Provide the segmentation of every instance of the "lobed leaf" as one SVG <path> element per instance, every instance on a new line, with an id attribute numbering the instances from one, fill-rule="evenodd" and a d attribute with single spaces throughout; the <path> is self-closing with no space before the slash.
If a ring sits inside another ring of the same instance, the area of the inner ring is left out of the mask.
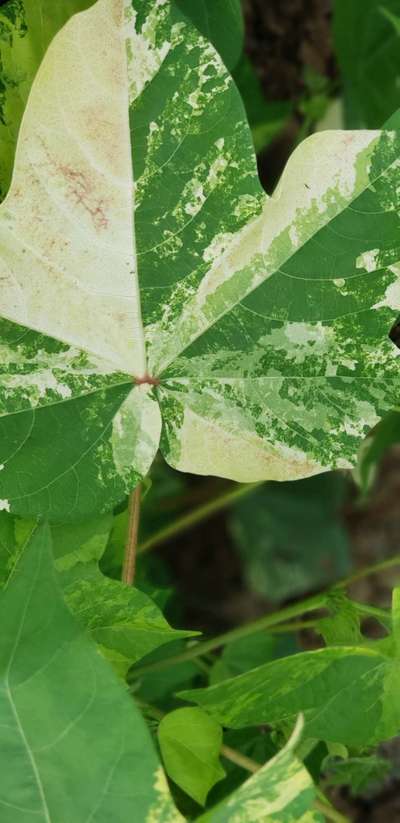
<path id="1" fill-rule="evenodd" d="M 268 199 L 259 184 L 251 136 L 239 95 L 220 57 L 171 0 L 100 0 L 90 9 L 72 18 L 51 43 L 33 86 L 20 133 L 12 186 L 0 210 L 0 277 L 2 372 L 0 387 L 0 508 L 29 516 L 40 513 L 55 521 L 108 511 L 146 475 L 159 446 L 168 462 L 180 470 L 241 480 L 292 479 L 354 464 L 361 438 L 398 399 L 398 351 L 387 337 L 400 305 L 397 264 L 399 256 L 398 180 L 399 138 L 396 132 L 322 132 L 305 141 L 293 154 L 274 196 Z"/>
<path id="2" fill-rule="evenodd" d="M 55 35 L 72 15 L 89 7 L 94 0 L 58 0 L 50 4 L 44 0 L 9 0 L 1 5 L 0 14 L 0 69 L 1 73 L 0 96 L 0 201 L 5 196 L 11 179 L 17 138 L 21 121 L 33 80 L 47 48 Z"/>

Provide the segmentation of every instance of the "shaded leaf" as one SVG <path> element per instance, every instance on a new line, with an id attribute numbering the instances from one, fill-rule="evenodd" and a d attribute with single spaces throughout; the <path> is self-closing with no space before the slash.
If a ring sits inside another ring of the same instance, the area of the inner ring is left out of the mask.
<path id="1" fill-rule="evenodd" d="M 210 673 L 210 685 L 221 682 L 236 675 L 254 668 L 267 662 L 296 652 L 296 642 L 292 635 L 269 635 L 265 632 L 259 632 L 245 638 L 239 639 L 225 646 L 221 655 L 214 664 Z"/>
<path id="2" fill-rule="evenodd" d="M 279 102 L 266 100 L 262 90 L 260 82 L 248 57 L 244 53 L 235 69 L 234 79 L 245 104 L 246 112 L 252 132 L 253 141 L 256 153 L 262 152 L 282 129 L 287 121 L 293 108 L 292 102 L 287 101 Z"/>
<path id="3" fill-rule="evenodd" d="M 364 441 L 359 451 L 358 460 L 354 475 L 363 496 L 366 497 L 373 486 L 376 478 L 380 463 L 388 449 L 392 446 L 400 443 L 400 412 L 394 411 L 387 415 L 377 426 Z"/>
<path id="4" fill-rule="evenodd" d="M 143 720 L 133 703 L 92 644 L 81 632 L 65 605 L 54 573 L 49 530 L 45 526 L 36 529 L 0 600 L 0 617 L 2 628 L 0 643 L 0 663 L 2 686 L 0 694 L 0 724 L 3 762 L 0 798 L 1 818 L 4 823 L 24 823 L 36 816 L 47 823 L 70 820 L 79 823 L 112 819 L 124 823 L 133 816 L 146 823 L 173 823 L 182 819 L 173 806 L 162 771 Z"/>
<path id="5" fill-rule="evenodd" d="M 391 765 L 389 761 L 376 755 L 369 755 L 361 757 L 350 757 L 342 760 L 331 757 L 326 758 L 324 765 L 325 776 L 330 785 L 341 786 L 349 786 L 352 793 L 356 795 L 373 787 L 379 786 L 388 776 L 391 770 Z"/>
<path id="6" fill-rule="evenodd" d="M 274 603 L 323 587 L 348 574 L 350 565 L 348 536 L 341 520 L 341 512 L 348 486 L 347 478 L 337 472 L 293 483 L 267 484 L 239 503 L 230 518 L 231 531 L 239 551 L 247 583 L 251 589 L 265 595 Z"/>
<path id="7" fill-rule="evenodd" d="M 379 128 L 400 104 L 400 91 L 396 80 L 400 71 L 399 38 L 395 23 L 399 11 L 398 0 L 334 0 L 334 42 L 344 83 L 346 117 L 349 128 L 360 127 Z"/>
<path id="8" fill-rule="evenodd" d="M 209 792 L 216 783 L 224 778 L 225 772 L 221 765 L 219 757 L 223 739 L 222 728 L 208 715 L 200 709 L 192 708 L 180 708 L 166 715 L 160 723 L 158 730 L 158 738 L 165 769 L 170 778 L 185 792 L 199 804 L 204 806 Z"/>

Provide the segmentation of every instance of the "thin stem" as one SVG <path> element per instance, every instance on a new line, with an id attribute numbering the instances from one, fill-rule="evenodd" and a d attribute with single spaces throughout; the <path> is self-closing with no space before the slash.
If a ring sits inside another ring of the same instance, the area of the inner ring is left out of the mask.
<path id="1" fill-rule="evenodd" d="M 221 750 L 221 755 L 231 762 L 247 771 L 252 773 L 256 773 L 262 766 L 253 760 L 244 755 L 240 752 L 226 745 L 222 745 Z"/>
<path id="2" fill-rule="evenodd" d="M 190 529 L 219 512 L 231 506 L 240 499 L 252 493 L 265 483 L 261 482 L 250 484 L 235 484 L 234 488 L 222 494 L 215 499 L 205 503 L 179 518 L 169 525 L 161 529 L 145 541 L 138 546 L 138 553 L 145 553 L 161 545 Z"/>
<path id="3" fill-rule="evenodd" d="M 333 823 L 350 823 L 349 818 L 344 816 L 333 807 L 318 800 L 316 800 L 314 804 L 314 808 L 319 812 L 324 815 L 325 818 Z"/>
<path id="4" fill-rule="evenodd" d="M 390 558 L 368 566 L 343 579 L 343 580 L 334 585 L 337 588 L 346 588 L 352 584 L 366 577 L 386 570 L 395 566 L 400 566 L 400 555 L 396 555 Z"/>
<path id="5" fill-rule="evenodd" d="M 136 566 L 137 548 L 138 533 L 140 518 L 141 492 L 141 487 L 139 484 L 130 495 L 129 504 L 129 513 L 128 530 L 122 575 L 122 581 L 126 584 L 132 586 L 134 582 Z"/>
<path id="6" fill-rule="evenodd" d="M 215 650 L 234 641 L 251 635 L 256 632 L 265 630 L 296 617 L 308 611 L 316 610 L 325 607 L 328 599 L 327 593 L 321 593 L 302 601 L 265 616 L 252 622 L 236 628 L 209 640 L 203 641 L 190 646 L 182 653 L 156 662 L 138 667 L 131 672 L 131 676 L 136 678 L 151 671 L 158 671 L 179 663 L 189 661 Z"/>
<path id="7" fill-rule="evenodd" d="M 270 629 L 308 612 L 326 607 L 329 599 L 330 590 L 326 591 L 270 614 L 252 622 L 236 628 L 209 640 L 198 642 L 188 647 L 184 652 L 172 657 L 139 667 L 131 671 L 131 678 L 135 679 L 148 672 L 161 670 L 171 666 L 195 659 L 234 641 L 251 635 L 257 632 Z M 345 588 L 357 580 L 382 571 L 400 564 L 400 554 L 387 560 L 369 566 L 359 572 L 347 577 L 335 584 L 335 588 Z"/>
<path id="8" fill-rule="evenodd" d="M 350 823 L 348 817 L 343 815 L 333 807 L 329 800 L 326 797 L 321 789 L 316 785 L 316 789 L 317 799 L 314 805 L 317 811 L 319 811 L 325 816 L 327 820 L 332 821 L 332 823 Z"/>

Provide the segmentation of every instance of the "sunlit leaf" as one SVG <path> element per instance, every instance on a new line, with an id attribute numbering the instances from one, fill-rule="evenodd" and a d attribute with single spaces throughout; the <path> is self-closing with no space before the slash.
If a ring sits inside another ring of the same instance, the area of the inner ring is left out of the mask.
<path id="1" fill-rule="evenodd" d="M 9 0 L 1 4 L 0 13 L 0 67 L 1 71 L 0 92 L 0 200 L 4 197 L 9 185 L 13 166 L 16 142 L 22 117 L 34 77 L 47 48 L 54 36 L 72 15 L 85 9 L 93 4 L 93 0 L 56 0 L 50 3 L 45 0 Z"/>
<path id="2" fill-rule="evenodd" d="M 200 709 L 194 708 L 180 708 L 166 715 L 159 724 L 158 737 L 165 769 L 170 778 L 184 791 L 198 803 L 204 806 L 209 792 L 213 786 L 226 775 L 219 758 L 223 737 L 222 730 L 218 723 Z"/>
<path id="3" fill-rule="evenodd" d="M 398 165 L 400 140 L 395 132 L 323 132 L 302 143 L 291 158 L 274 197 L 268 198 L 260 187 L 250 133 L 240 98 L 218 54 L 171 2 L 100 0 L 89 10 L 72 18 L 51 44 L 37 75 L 21 127 L 12 187 L 0 210 L 0 280 L 2 367 L 1 387 L 0 508 L 27 516 L 45 514 L 54 521 L 108 511 L 147 474 L 159 447 L 170 464 L 180 470 L 241 480 L 294 479 L 353 464 L 362 437 L 395 402 L 399 394 L 398 351 L 387 336 L 400 305 L 398 282 Z"/>

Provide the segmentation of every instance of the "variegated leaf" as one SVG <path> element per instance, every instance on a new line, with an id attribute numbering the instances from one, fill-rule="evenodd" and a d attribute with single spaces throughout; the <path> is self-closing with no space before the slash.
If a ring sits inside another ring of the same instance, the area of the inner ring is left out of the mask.
<path id="1" fill-rule="evenodd" d="M 297 759 L 293 750 L 297 742 L 302 724 L 300 723 L 285 748 L 280 752 L 218 806 L 200 817 L 197 823 L 296 823 L 319 823 L 322 819 L 318 812 L 311 810 L 315 799 L 315 790 L 311 776 L 301 761 Z"/>
<path id="2" fill-rule="evenodd" d="M 381 640 L 363 643 L 354 636 L 354 627 L 345 626 L 346 645 L 339 645 L 342 638 L 335 638 L 336 645 L 331 645 L 326 648 L 300 653 L 264 664 L 244 673 L 207 688 L 182 691 L 180 696 L 197 704 L 208 712 L 221 724 L 233 728 L 240 728 L 264 723 L 280 729 L 292 724 L 300 712 L 304 718 L 307 737 L 358 748 L 380 743 L 398 734 L 400 726 L 400 706 L 398 698 L 400 684 L 399 627 L 399 589 L 394 589 L 392 619 L 393 633 Z"/>
<path id="3" fill-rule="evenodd" d="M 79 516 L 112 507 L 148 470 L 160 443 L 166 459 L 178 469 L 244 480 L 296 478 L 352 464 L 361 438 L 397 400 L 399 388 L 397 350 L 387 337 L 400 303 L 397 262 L 400 255 L 398 204 L 400 139 L 395 132 L 322 132 L 296 149 L 273 198 L 267 198 L 259 183 L 249 129 L 238 93 L 218 54 L 169 0 L 98 0 L 94 7 L 71 19 L 49 48 L 35 81 L 21 129 L 12 187 L 0 210 L 0 284 L 2 361 L 0 440 L 0 508 L 27 514 L 40 512 L 54 519 Z"/>
<path id="4" fill-rule="evenodd" d="M 59 0 L 49 3 L 44 0 L 9 0 L 0 7 L 0 68 L 1 72 L 0 95 L 0 200 L 4 197 L 9 185 L 12 172 L 16 140 L 24 110 L 34 77 L 46 50 L 53 37 L 73 14 L 83 10 L 93 4 L 93 0 Z"/>

